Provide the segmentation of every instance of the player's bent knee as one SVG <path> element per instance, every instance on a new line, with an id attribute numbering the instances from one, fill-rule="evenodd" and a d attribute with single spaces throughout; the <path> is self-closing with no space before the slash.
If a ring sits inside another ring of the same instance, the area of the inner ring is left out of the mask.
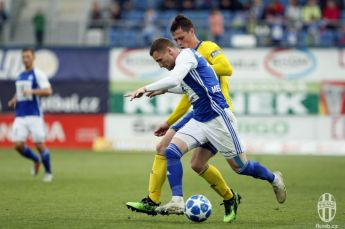
<path id="1" fill-rule="evenodd" d="M 206 169 L 204 164 L 202 164 L 197 161 L 192 160 L 191 163 L 191 167 L 195 172 L 199 174 L 201 173 Z"/>
<path id="2" fill-rule="evenodd" d="M 156 154 L 163 156 L 165 156 L 165 153 L 167 146 L 161 142 L 159 142 L 156 146 Z"/>

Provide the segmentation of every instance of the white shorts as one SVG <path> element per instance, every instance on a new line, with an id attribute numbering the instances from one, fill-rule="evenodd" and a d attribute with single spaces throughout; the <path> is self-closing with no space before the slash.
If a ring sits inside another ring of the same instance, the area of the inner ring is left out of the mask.
<path id="1" fill-rule="evenodd" d="M 205 123 L 192 119 L 183 127 L 176 133 L 175 137 L 183 141 L 188 145 L 188 149 L 190 150 L 207 142 L 209 142 L 220 152 L 221 152 L 226 159 L 231 159 L 236 156 L 244 152 L 244 147 L 240 140 L 237 128 L 237 121 L 234 115 L 229 109 L 223 110 L 221 115 Z"/>
<path id="2" fill-rule="evenodd" d="M 46 130 L 44 122 L 42 117 L 38 116 L 27 116 L 25 117 L 16 117 L 13 124 L 12 129 L 12 141 L 15 142 L 25 142 L 29 136 L 30 133 L 32 138 L 33 142 L 37 143 L 41 143 L 44 142 L 46 135 Z"/>

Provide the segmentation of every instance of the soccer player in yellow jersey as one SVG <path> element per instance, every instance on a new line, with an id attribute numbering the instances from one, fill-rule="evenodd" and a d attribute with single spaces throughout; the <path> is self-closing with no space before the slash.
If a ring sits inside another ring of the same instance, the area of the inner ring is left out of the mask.
<path id="1" fill-rule="evenodd" d="M 182 120 L 175 125 L 170 127 L 188 111 L 191 106 L 187 96 L 185 94 L 181 99 L 178 105 L 174 111 L 155 131 L 155 136 L 164 136 L 160 143 L 158 144 L 156 149 L 157 153 L 154 160 L 149 182 L 149 195 L 140 202 L 128 202 L 127 205 L 130 209 L 152 215 L 158 214 L 154 210 L 159 205 L 160 201 L 161 190 L 166 178 L 166 166 L 165 149 L 169 144 L 176 132 L 192 118 L 192 112 L 188 113 Z M 192 22 L 187 18 L 182 15 L 178 15 L 175 19 L 171 27 L 171 31 L 174 38 L 178 45 L 182 48 L 194 48 L 207 60 L 214 70 L 219 78 L 222 92 L 231 110 L 232 105 L 229 93 L 228 76 L 232 75 L 232 68 L 229 62 L 218 45 L 210 41 L 199 41 L 195 34 Z M 241 197 L 237 193 L 233 193 L 226 183 L 218 169 L 212 165 L 208 164 L 208 160 L 216 154 L 217 150 L 209 143 L 200 146 L 194 150 L 191 162 L 192 169 L 207 181 L 211 186 L 224 200 L 223 202 L 225 209 L 224 222 L 233 222 L 236 218 L 237 208 Z M 149 96 L 154 96 L 154 93 Z"/>
<path id="2" fill-rule="evenodd" d="M 133 210 L 150 214 L 154 214 L 155 207 L 159 205 L 160 199 L 161 189 L 166 177 L 166 165 L 165 150 L 168 145 L 175 134 L 180 128 L 192 118 L 193 114 L 189 113 L 179 122 L 170 128 L 170 126 L 178 120 L 189 109 L 190 104 L 186 96 L 184 96 L 175 110 L 164 123 L 160 124 L 155 133 L 156 136 L 164 136 L 157 148 L 157 154 L 155 157 L 151 173 L 149 185 L 149 196 L 145 198 L 140 202 L 130 202 L 126 205 Z M 198 40 L 195 34 L 194 26 L 190 20 L 182 15 L 178 15 L 174 20 L 171 27 L 171 31 L 174 39 L 181 48 L 194 48 L 206 59 L 215 71 L 220 81 L 221 89 L 231 109 L 232 109 L 228 88 L 228 81 L 227 76 L 232 74 L 231 66 L 219 47 L 215 43 L 207 41 L 202 42 Z M 236 219 L 236 213 L 240 198 L 238 194 L 232 192 L 225 182 L 219 171 L 214 166 L 207 164 L 208 160 L 216 153 L 214 147 L 210 144 L 206 144 L 194 150 L 192 161 L 192 168 L 206 180 L 216 192 L 224 198 L 225 213 L 224 222 L 231 222 Z M 233 170 L 242 175 L 246 175 L 265 180 L 271 183 L 275 191 L 278 202 L 283 203 L 286 198 L 286 190 L 280 172 L 273 173 L 259 163 L 247 160 L 244 153 L 233 159 L 228 161 Z M 167 210 L 173 205 L 180 205 L 173 200 L 166 205 Z M 157 92 L 147 94 L 153 97 Z M 165 206 L 163 206 L 157 209 L 165 210 Z M 161 214 L 165 212 L 158 210 Z"/>

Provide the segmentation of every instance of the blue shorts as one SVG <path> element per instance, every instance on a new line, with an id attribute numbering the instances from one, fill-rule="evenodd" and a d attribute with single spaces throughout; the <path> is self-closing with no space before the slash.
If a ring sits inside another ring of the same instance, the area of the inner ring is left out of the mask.
<path id="1" fill-rule="evenodd" d="M 189 120 L 193 118 L 193 111 L 190 112 L 182 118 L 183 119 L 171 127 L 171 129 L 175 130 L 176 132 L 184 126 Z M 201 145 L 199 146 L 201 147 L 209 150 L 212 154 L 215 154 L 219 151 L 209 142 L 208 142 Z"/>

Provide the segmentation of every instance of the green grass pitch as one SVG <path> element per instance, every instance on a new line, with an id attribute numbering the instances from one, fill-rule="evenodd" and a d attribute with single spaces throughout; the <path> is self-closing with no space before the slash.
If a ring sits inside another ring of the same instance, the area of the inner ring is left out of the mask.
<path id="1" fill-rule="evenodd" d="M 345 157 L 303 156 L 282 156 L 250 155 L 249 158 L 260 162 L 273 170 L 280 169 L 283 173 L 288 192 L 288 197 L 286 203 L 281 205 L 276 202 L 271 186 L 266 182 L 235 174 L 226 163 L 221 155 L 217 155 L 210 162 L 217 166 L 231 187 L 240 193 L 243 198 L 239 208 L 237 220 L 230 225 L 225 225 L 222 221 L 224 206 L 220 206 L 221 200 L 205 181 L 193 172 L 189 166 L 190 155 L 183 158 L 184 168 L 184 189 L 185 199 L 194 194 L 200 193 L 208 197 L 213 205 L 213 212 L 208 221 L 199 224 L 188 221 L 185 216 L 149 216 L 129 211 L 125 206 L 125 202 L 139 200 L 147 194 L 148 178 L 154 153 L 116 153 L 112 152 L 96 153 L 88 151 L 66 150 L 52 150 L 52 161 L 55 179 L 53 183 L 47 184 L 42 182 L 42 170 L 38 177 L 33 178 L 30 174 L 31 163 L 15 153 L 12 149 L 0 150 L 0 228 L 126 228 L 209 228 L 310 228 L 316 228 L 316 224 L 325 224 L 320 219 L 317 212 L 317 203 L 321 194 L 329 192 L 335 197 L 337 205 L 336 218 L 329 224 L 341 228 L 345 228 Z M 162 202 L 164 203 L 170 199 L 170 192 L 166 181 L 163 193 Z"/>

